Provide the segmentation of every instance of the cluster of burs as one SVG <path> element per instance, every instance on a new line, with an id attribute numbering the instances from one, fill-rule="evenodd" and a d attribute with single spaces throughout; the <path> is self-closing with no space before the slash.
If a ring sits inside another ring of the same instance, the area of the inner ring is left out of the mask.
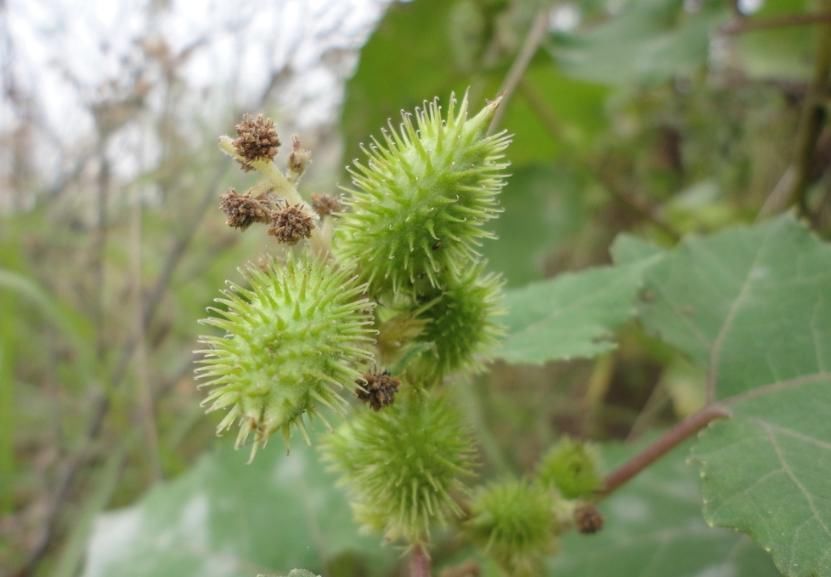
<path id="1" fill-rule="evenodd" d="M 581 500 L 590 499 L 600 483 L 595 459 L 588 447 L 564 440 L 543 459 L 534 478 L 500 481 L 471 492 L 477 460 L 475 442 L 448 396 L 448 387 L 480 369 L 499 339 L 501 278 L 489 272 L 477 248 L 490 235 L 485 226 L 500 213 L 498 197 L 507 177 L 504 153 L 511 140 L 505 132 L 488 135 L 488 126 L 500 101 L 489 102 L 478 114 L 469 114 L 467 97 L 458 102 L 452 95 L 444 112 L 438 101 L 428 102 L 361 148 L 365 157 L 349 166 L 352 183 L 343 198 L 312 194 L 309 203 L 296 190 L 310 157 L 295 137 L 285 173 L 274 164 L 280 142 L 272 120 L 247 116 L 236 126 L 237 138 L 223 137 L 219 145 L 247 171 L 257 171 L 263 178 L 244 194 L 229 190 L 220 203 L 230 226 L 241 229 L 260 222 L 285 250 L 245 269 L 242 285 L 229 283 L 204 323 L 220 330 L 203 338 L 197 375 L 209 392 L 204 402 L 209 411 L 225 411 L 218 432 L 238 424 L 237 446 L 252 440 L 251 459 L 276 431 L 287 440 L 297 430 L 308 440 L 307 424 L 315 417 L 328 426 L 321 454 L 346 485 L 358 522 L 392 540 L 420 546 L 429 542 L 431 529 L 453 522 L 512 575 L 535 574 L 543 558 L 555 548 L 558 533 L 575 522 L 585 531 L 597 530 L 600 520 Z M 349 414 L 333 428 L 326 416 Z"/>

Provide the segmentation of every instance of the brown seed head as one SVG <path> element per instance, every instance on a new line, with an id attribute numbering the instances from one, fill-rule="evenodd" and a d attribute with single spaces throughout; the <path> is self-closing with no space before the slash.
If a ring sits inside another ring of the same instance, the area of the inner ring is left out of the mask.
<path id="1" fill-rule="evenodd" d="M 273 120 L 259 113 L 255 118 L 246 114 L 235 127 L 238 136 L 232 141 L 235 148 L 242 159 L 240 163 L 243 169 L 247 171 L 254 169 L 250 162 L 262 159 L 273 159 L 276 155 L 281 144 Z"/>
<path id="2" fill-rule="evenodd" d="M 221 197 L 219 205 L 220 208 L 226 216 L 226 224 L 231 227 L 243 230 L 247 228 L 255 222 L 267 223 L 269 220 L 269 210 L 261 201 L 245 194 L 241 194 L 232 188 Z"/>
<path id="3" fill-rule="evenodd" d="M 315 225 L 314 220 L 304 209 L 300 204 L 291 205 L 287 204 L 276 210 L 271 213 L 271 222 L 268 231 L 270 235 L 275 237 L 279 241 L 288 244 L 295 244 L 301 240 L 310 237 Z"/>
<path id="4" fill-rule="evenodd" d="M 303 147 L 298 137 L 293 135 L 292 142 L 292 149 L 288 161 L 288 167 L 291 174 L 298 178 L 304 173 L 311 159 L 311 151 Z"/>
<path id="5" fill-rule="evenodd" d="M 311 205 L 318 215 L 322 217 L 328 216 L 341 211 L 342 209 L 342 204 L 339 198 L 336 196 L 324 194 L 313 193 L 311 196 Z"/>
<path id="6" fill-rule="evenodd" d="M 357 387 L 355 391 L 358 398 L 369 405 L 373 410 L 377 411 L 384 407 L 392 404 L 400 384 L 398 379 L 390 375 L 386 370 L 382 372 L 373 372 L 365 373 L 360 379 L 356 380 Z"/>
<path id="7" fill-rule="evenodd" d="M 603 527 L 604 521 L 603 517 L 597 508 L 593 504 L 587 503 L 578 506 L 574 511 L 574 518 L 575 524 L 579 532 L 583 534 L 593 534 L 599 532 Z"/>

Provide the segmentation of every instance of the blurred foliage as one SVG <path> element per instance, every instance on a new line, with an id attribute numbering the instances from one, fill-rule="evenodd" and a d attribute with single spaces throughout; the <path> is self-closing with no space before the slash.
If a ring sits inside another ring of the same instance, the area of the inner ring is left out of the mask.
<path id="1" fill-rule="evenodd" d="M 272 450 L 246 467 L 244 454 L 225 443 L 203 457 L 185 474 L 158 487 L 133 506 L 98 517 L 91 541 L 84 577 L 121 576 L 162 577 L 172 575 L 231 575 L 247 571 L 268 569 L 282 574 L 297 566 L 306 567 L 329 577 L 366 577 L 385 574 L 395 563 L 396 555 L 392 548 L 384 550 L 373 536 L 359 534 L 346 498 L 335 486 L 335 479 L 323 470 L 318 458 L 301 440 L 289 454 Z"/>
<path id="2" fill-rule="evenodd" d="M 227 115 L 206 126 L 188 107 L 170 108 L 167 115 L 195 115 L 196 130 L 147 114 L 140 96 L 114 100 L 120 126 L 139 126 L 158 135 L 165 151 L 158 165 L 125 180 L 106 175 L 117 158 L 106 146 L 117 132 L 110 115 L 98 115 L 101 147 L 78 161 L 76 178 L 59 186 L 16 163 L 20 173 L 9 179 L 20 202 L 0 216 L 0 569 L 19 567 L 39 544 L 42 528 L 55 517 L 56 534 L 35 574 L 77 575 L 95 515 L 107 508 L 132 507 L 100 518 L 86 575 L 115 566 L 119 575 L 136 570 L 130 560 L 146 557 L 157 575 L 205 575 L 190 553 L 176 549 L 192 536 L 184 509 L 186 496 L 203 492 L 253 515 L 261 505 L 250 493 L 263 490 L 267 502 L 249 536 L 241 513 L 226 513 L 200 529 L 251 573 L 288 571 L 295 565 L 339 575 L 358 575 L 380 549 L 349 533 L 344 502 L 304 450 L 285 461 L 276 446 L 268 449 L 272 458 L 245 469 L 224 446 L 197 460 L 212 444 L 213 423 L 201 417 L 190 373 L 196 321 L 226 279 L 239 279 L 236 267 L 270 250 L 266 236 L 228 231 L 214 205 L 227 184 L 214 144 L 218 125 L 227 131 L 239 110 L 230 97 Z M 635 262 L 674 245 L 680 237 L 753 221 L 791 164 L 817 46 L 815 24 L 743 30 L 754 22 L 808 13 L 817 7 L 807 0 L 765 0 L 753 14 L 737 14 L 730 3 L 713 0 L 637 0 L 562 2 L 535 0 L 416 0 L 392 3 L 360 53 L 354 74 L 346 85 L 338 135 L 323 129 L 320 145 L 339 137 L 345 162 L 360 155 L 359 145 L 389 120 L 429 99 L 467 90 L 476 104 L 508 90 L 502 126 L 516 135 L 508 154 L 514 174 L 501 199 L 506 213 L 492 226 L 500 241 L 487 241 L 482 250 L 521 304 L 523 290 L 550 290 L 553 298 L 570 277 L 548 280 L 562 273 L 610 263 L 609 246 L 621 231 L 638 235 L 615 244 L 616 261 Z M 596 330 L 587 336 L 557 332 L 556 320 L 530 341 L 560 342 L 568 354 L 516 352 L 515 360 L 538 363 L 578 355 L 581 342 L 601 357 L 529 366 L 495 363 L 490 373 L 455 390 L 483 449 L 482 476 L 531 470 L 539 455 L 562 433 L 601 440 L 626 438 L 671 423 L 701 406 L 704 377 L 685 360 L 636 326 L 618 326 L 631 316 L 628 310 L 593 311 Z M 615 519 L 628 520 L 649 492 L 660 494 L 639 530 L 661 538 L 654 573 L 669 577 L 716 569 L 739 575 L 765 575 L 773 570 L 754 548 L 723 532 L 704 533 L 691 488 L 679 480 L 680 456 L 625 489 L 604 533 L 591 545 L 580 535 L 566 540 L 551 575 L 644 566 L 647 544 L 612 558 L 629 536 Z M 829 133 L 821 132 L 808 185 L 817 232 L 829 235 Z M 119 537 L 117 520 L 147 513 L 152 533 L 164 525 L 176 529 L 166 550 L 146 540 L 96 549 L 108 531 Z M 540 14 L 551 23 L 515 85 L 504 84 Z M 635 297 L 640 279 L 616 279 L 622 269 L 602 269 L 580 281 Z M 287 486 L 280 472 L 302 458 L 316 472 L 309 487 Z M 440 567 L 460 558 L 460 547 L 450 540 L 437 543 L 435 558 Z M 347 175 L 329 172 L 311 183 L 321 191 Z M 67 466 L 78 473 L 66 495 L 56 493 Z M 304 548 L 304 535 L 327 545 L 326 555 Z M 170 71 L 170 99 L 186 90 Z M 713 565 L 730 549 L 735 552 L 728 568 Z M 258 106 L 273 113 L 268 91 Z M 668 509 L 683 526 L 678 540 Z M 128 549 L 131 557 L 100 560 Z M 284 529 L 290 514 L 299 528 Z M 617 329 L 617 348 L 606 338 Z M 142 155 L 129 146 L 118 154 Z M 244 570 L 228 564 L 226 574 Z M 589 285 L 574 288 L 575 298 Z"/>

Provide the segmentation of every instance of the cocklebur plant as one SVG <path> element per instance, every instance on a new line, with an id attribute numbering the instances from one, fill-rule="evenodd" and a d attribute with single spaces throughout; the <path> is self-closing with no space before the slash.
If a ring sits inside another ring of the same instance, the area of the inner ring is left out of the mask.
<path id="1" fill-rule="evenodd" d="M 576 505 L 566 498 L 588 496 L 583 475 L 569 481 L 581 490 L 573 492 L 559 476 L 561 457 L 535 480 L 494 484 L 470 496 L 478 458 L 473 438 L 446 389 L 481 368 L 501 336 L 502 282 L 476 250 L 483 239 L 491 236 L 485 225 L 500 213 L 498 196 L 507 178 L 504 152 L 511 139 L 507 133 L 486 134 L 500 99 L 469 116 L 469 99 L 451 97 L 445 114 L 435 99 L 388 128 L 364 150 L 366 157 L 351 164 L 352 187 L 344 187 L 345 196 L 311 194 L 309 203 L 297 188 L 312 156 L 294 136 L 285 173 L 275 163 L 281 141 L 273 121 L 261 115 L 244 117 L 236 127 L 237 137 L 221 137 L 219 146 L 245 170 L 259 172 L 260 180 L 244 193 L 231 189 L 219 201 L 229 226 L 242 231 L 264 224 L 271 254 L 264 264 L 243 267 L 241 284 L 229 283 L 203 323 L 219 332 L 202 337 L 196 377 L 208 392 L 203 402 L 209 412 L 222 412 L 218 435 L 237 425 L 236 446 L 251 442 L 251 460 L 276 432 L 287 440 L 297 430 L 311 444 L 310 422 L 317 418 L 332 430 L 321 445 L 321 456 L 345 487 L 358 522 L 369 531 L 410 547 L 415 575 L 423 576 L 434 529 L 453 525 L 512 575 L 532 574 L 544 555 L 553 550 L 558 532 L 568 525 Z M 348 415 L 345 421 L 332 428 L 325 414 Z"/>

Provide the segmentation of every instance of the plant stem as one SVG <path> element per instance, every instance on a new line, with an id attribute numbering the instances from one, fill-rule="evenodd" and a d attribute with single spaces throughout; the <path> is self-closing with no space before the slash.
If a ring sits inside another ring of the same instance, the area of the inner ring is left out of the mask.
<path id="1" fill-rule="evenodd" d="M 783 179 L 782 184 L 777 186 L 765 202 L 759 213 L 761 218 L 778 212 L 794 204 L 798 206 L 800 213 L 804 215 L 808 214 L 808 200 L 807 195 L 811 182 L 811 174 L 816 146 L 825 120 L 825 114 L 823 101 L 829 87 L 829 73 L 831 73 L 831 23 L 818 28 L 818 39 L 811 86 L 806 96 L 798 131 L 794 157 Z M 827 0 L 826 5 L 831 5 Z"/>
<path id="2" fill-rule="evenodd" d="M 431 577 L 431 560 L 425 548 L 421 545 L 415 545 L 411 552 L 409 560 L 409 577 Z"/>
<path id="3" fill-rule="evenodd" d="M 780 29 L 789 27 L 808 26 L 816 24 L 831 22 L 831 12 L 815 12 L 817 13 L 795 14 L 791 14 L 779 17 L 750 19 L 743 19 L 724 26 L 720 31 L 724 34 L 740 34 L 762 30 Z"/>
<path id="4" fill-rule="evenodd" d="M 602 491 L 601 498 L 609 495 L 684 441 L 694 435 L 715 420 L 729 417 L 730 413 L 727 409 L 719 405 L 708 405 L 707 407 L 683 420 L 642 451 L 607 476 Z"/>
<path id="5" fill-rule="evenodd" d="M 493 133 L 500 124 L 510 100 L 521 81 L 530 63 L 544 39 L 549 19 L 550 8 L 546 7 L 538 11 L 526 36 L 525 40 L 510 69 L 500 89 L 499 93 L 503 99 L 500 106 L 496 110 L 489 126 L 488 133 Z"/>

